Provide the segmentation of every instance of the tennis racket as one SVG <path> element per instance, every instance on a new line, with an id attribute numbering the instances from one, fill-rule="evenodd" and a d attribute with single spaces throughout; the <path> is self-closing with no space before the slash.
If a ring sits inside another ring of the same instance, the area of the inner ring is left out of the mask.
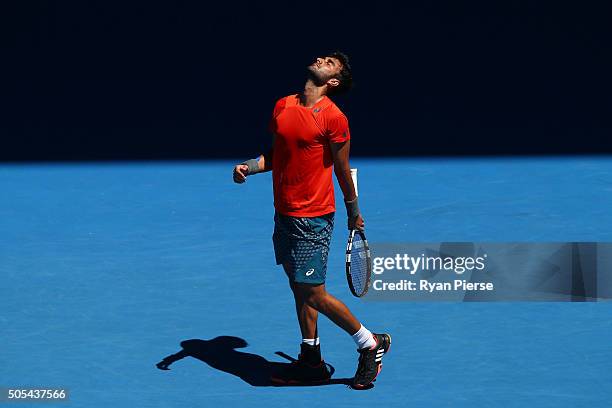
<path id="1" fill-rule="evenodd" d="M 361 297 L 365 295 L 369 289 L 372 269 L 372 264 L 370 251 L 364 231 L 352 229 L 349 234 L 346 251 L 346 274 L 349 288 L 353 295 L 357 297 Z M 355 188 L 357 194 L 357 169 L 351 169 L 351 174 Z"/>

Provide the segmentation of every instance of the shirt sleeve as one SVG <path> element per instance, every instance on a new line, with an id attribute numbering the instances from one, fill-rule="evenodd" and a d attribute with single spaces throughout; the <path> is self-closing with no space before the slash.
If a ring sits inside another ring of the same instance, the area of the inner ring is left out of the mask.
<path id="1" fill-rule="evenodd" d="M 276 123 L 276 118 L 285 106 L 285 99 L 287 98 L 281 98 L 275 104 L 272 116 L 268 124 L 268 129 L 271 133 L 275 133 L 277 128 Z"/>
<path id="2" fill-rule="evenodd" d="M 328 137 L 331 143 L 341 143 L 350 140 L 350 134 L 348 120 L 345 115 L 341 114 L 330 119 L 328 125 Z"/>

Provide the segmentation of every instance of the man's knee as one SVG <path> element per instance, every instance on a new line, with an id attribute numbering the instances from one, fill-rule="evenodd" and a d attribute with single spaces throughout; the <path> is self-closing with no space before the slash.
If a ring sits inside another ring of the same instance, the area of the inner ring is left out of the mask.
<path id="1" fill-rule="evenodd" d="M 327 293 L 325 289 L 324 285 L 316 285 L 297 283 L 292 283 L 291 286 L 296 300 L 303 302 L 312 307 L 318 310 L 324 307 L 326 303 L 327 297 Z"/>
<path id="2" fill-rule="evenodd" d="M 310 306 L 319 311 L 323 311 L 326 309 L 328 294 L 324 291 L 314 291 L 309 293 L 307 297 L 305 298 L 305 302 Z"/>

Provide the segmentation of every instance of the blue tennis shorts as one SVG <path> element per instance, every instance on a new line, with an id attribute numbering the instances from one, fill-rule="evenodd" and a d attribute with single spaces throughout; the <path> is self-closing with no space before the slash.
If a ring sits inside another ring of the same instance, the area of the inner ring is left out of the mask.
<path id="1" fill-rule="evenodd" d="M 292 282 L 298 283 L 321 284 L 325 283 L 328 255 L 334 221 L 334 212 L 316 217 L 294 217 L 275 213 L 274 219 L 275 225 L 273 239 L 276 261 L 278 265 L 287 264 L 287 275 Z"/>

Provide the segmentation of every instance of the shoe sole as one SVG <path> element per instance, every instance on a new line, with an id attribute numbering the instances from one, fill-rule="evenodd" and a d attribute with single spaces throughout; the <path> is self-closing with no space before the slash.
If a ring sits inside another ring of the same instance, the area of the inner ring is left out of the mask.
<path id="1" fill-rule="evenodd" d="M 376 379 L 379 374 L 382 370 L 382 359 L 381 362 L 378 368 L 377 373 L 370 383 L 364 385 L 362 384 L 353 384 L 352 387 L 354 388 L 361 389 L 367 387 L 369 387 Z M 388 337 L 388 346 L 386 350 L 383 354 L 383 355 L 387 354 L 390 350 L 391 344 L 391 336 L 388 334 L 385 335 Z"/>
<path id="2" fill-rule="evenodd" d="M 296 386 L 303 385 L 321 385 L 330 383 L 331 379 L 319 380 L 306 381 L 290 380 L 284 380 L 276 378 L 272 378 L 270 379 L 271 383 L 278 385 Z"/>
<path id="3" fill-rule="evenodd" d="M 306 381 L 294 380 L 289 379 L 289 380 L 274 376 L 270 377 L 270 382 L 277 385 L 319 385 L 331 383 L 330 382 L 334 372 L 333 367 L 332 368 L 331 374 L 328 378 L 317 380 L 310 380 Z M 328 363 L 322 362 L 328 367 L 330 367 Z"/>

